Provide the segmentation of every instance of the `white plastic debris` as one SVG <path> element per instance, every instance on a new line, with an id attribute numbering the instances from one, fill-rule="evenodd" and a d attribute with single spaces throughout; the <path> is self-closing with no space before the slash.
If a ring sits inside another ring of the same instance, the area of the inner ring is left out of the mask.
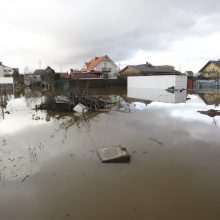
<path id="1" fill-rule="evenodd" d="M 87 107 L 80 103 L 76 105 L 73 109 L 75 112 L 84 113 L 88 111 L 88 109 L 86 108 Z"/>

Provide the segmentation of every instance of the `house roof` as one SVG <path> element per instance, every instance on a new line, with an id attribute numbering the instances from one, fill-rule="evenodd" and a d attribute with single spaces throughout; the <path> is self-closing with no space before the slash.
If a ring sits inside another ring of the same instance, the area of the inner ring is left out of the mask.
<path id="1" fill-rule="evenodd" d="M 38 70 L 35 70 L 33 74 L 36 75 L 40 75 L 45 73 L 45 70 L 41 69 L 36 69 Z"/>
<path id="2" fill-rule="evenodd" d="M 208 65 L 212 63 L 220 68 L 220 60 L 216 61 L 210 60 L 199 72 L 199 73 L 203 71 Z"/>
<path id="3" fill-rule="evenodd" d="M 162 73 L 167 74 L 165 73 L 173 74 L 171 73 L 176 74 L 180 73 L 180 72 L 176 70 L 171 66 L 166 65 L 160 66 L 154 66 L 148 63 L 144 64 L 138 65 L 130 65 L 124 68 L 122 71 L 127 68 L 130 67 L 137 70 L 138 71 L 142 73 L 145 73 L 164 74 Z"/>
<path id="4" fill-rule="evenodd" d="M 90 71 L 94 69 L 104 58 L 108 57 L 107 55 L 103 55 L 105 56 L 95 57 L 95 58 L 90 60 L 90 61 L 85 63 L 85 67 L 80 70 L 83 71 Z"/>

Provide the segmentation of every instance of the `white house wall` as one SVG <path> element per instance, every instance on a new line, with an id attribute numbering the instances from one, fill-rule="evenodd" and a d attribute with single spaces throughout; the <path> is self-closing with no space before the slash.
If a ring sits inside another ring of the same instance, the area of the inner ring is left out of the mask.
<path id="1" fill-rule="evenodd" d="M 0 77 L 4 77 L 4 68 L 1 64 L 0 67 Z"/>
<path id="2" fill-rule="evenodd" d="M 161 76 L 142 76 L 132 77 L 128 77 L 127 82 L 128 87 L 139 88 L 150 88 L 154 89 L 155 88 L 162 89 L 166 89 L 173 86 L 176 88 L 174 89 L 187 89 L 187 76 L 185 75 L 167 75 L 163 76 L 159 75 Z"/>
<path id="3" fill-rule="evenodd" d="M 0 84 L 13 84 L 13 78 L 11 77 L 0 77 Z"/>
<path id="4" fill-rule="evenodd" d="M 113 62 L 109 61 L 101 61 L 96 67 L 95 70 L 98 71 L 102 71 L 102 67 L 103 68 L 105 67 L 104 64 L 106 62 L 107 64 L 106 66 L 107 68 L 111 68 L 111 72 L 108 72 L 109 76 L 109 78 L 115 79 L 117 78 L 116 73 L 118 72 L 118 68 Z"/>

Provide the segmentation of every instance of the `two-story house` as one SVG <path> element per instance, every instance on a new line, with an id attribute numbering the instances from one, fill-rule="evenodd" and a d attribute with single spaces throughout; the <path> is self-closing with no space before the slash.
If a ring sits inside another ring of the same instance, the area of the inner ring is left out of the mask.
<path id="1" fill-rule="evenodd" d="M 145 64 L 135 65 L 129 65 L 122 69 L 119 73 L 119 78 L 126 78 L 129 76 L 148 76 L 165 75 L 178 75 L 182 74 L 178 71 L 174 69 L 174 67 L 167 65 L 158 66 L 154 66 L 151 64 L 147 62 Z"/>
<path id="2" fill-rule="evenodd" d="M 2 62 L 0 62 L 0 77 L 4 77 L 4 65 L 3 67 Z"/>
<path id="3" fill-rule="evenodd" d="M 13 84 L 13 77 L 4 77 L 7 76 L 11 76 L 13 73 L 14 72 L 12 68 L 8 67 L 3 65 L 1 61 L 0 63 L 0 85 L 5 84 Z"/>
<path id="4" fill-rule="evenodd" d="M 105 56 L 95 57 L 95 58 L 90 60 L 90 61 L 85 63 L 85 65 L 81 70 L 81 72 L 91 73 L 95 71 L 95 72 L 99 72 L 101 73 L 101 77 L 104 78 L 116 79 L 117 77 L 117 73 L 119 72 L 119 68 L 118 67 L 106 54 Z"/>
<path id="5" fill-rule="evenodd" d="M 13 68 L 11 68 L 2 64 L 2 62 L 0 62 L 0 77 L 9 76 L 13 74 L 14 72 Z"/>
<path id="6" fill-rule="evenodd" d="M 220 78 L 220 60 L 216 61 L 210 61 L 199 71 L 200 75 L 198 76 L 203 77 L 209 79 L 215 79 Z"/>

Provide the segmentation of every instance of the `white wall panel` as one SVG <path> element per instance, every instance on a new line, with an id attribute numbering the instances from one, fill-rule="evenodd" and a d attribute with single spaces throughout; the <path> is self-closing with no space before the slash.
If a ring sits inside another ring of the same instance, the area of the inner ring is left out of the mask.
<path id="1" fill-rule="evenodd" d="M 0 77 L 0 84 L 13 84 L 13 78 L 11 77 Z"/>
<path id="2" fill-rule="evenodd" d="M 168 92 L 164 89 L 158 89 L 140 88 L 128 87 L 127 90 L 127 94 L 128 98 L 140 99 L 142 100 L 151 101 L 155 101 L 167 103 L 185 103 L 186 101 L 187 94 L 186 90 L 182 91 L 183 92 L 177 91 L 176 91 L 173 93 Z"/>
<path id="3" fill-rule="evenodd" d="M 173 86 L 177 89 L 187 89 L 187 76 L 183 75 L 166 75 L 164 76 L 142 76 L 132 77 L 128 77 L 128 87 L 141 88 L 151 88 L 166 89 Z"/>

